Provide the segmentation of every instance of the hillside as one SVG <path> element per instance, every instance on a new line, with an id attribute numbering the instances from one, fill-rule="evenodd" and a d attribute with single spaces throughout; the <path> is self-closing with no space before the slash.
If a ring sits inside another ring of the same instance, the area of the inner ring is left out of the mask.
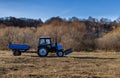
<path id="1" fill-rule="evenodd" d="M 111 31 L 102 37 L 103 38 L 98 39 L 99 44 L 101 45 L 98 46 L 107 50 L 113 50 L 120 51 L 119 46 L 120 48 L 120 33 L 119 35 L 120 31 L 120 27 L 117 27 L 117 28 Z M 101 42 L 102 44 L 100 44 Z"/>
<path id="2" fill-rule="evenodd" d="M 109 38 L 114 36 L 119 35 L 120 31 L 120 27 L 117 27 L 117 28 L 111 31 L 102 37 L 105 38 L 109 37 Z"/>

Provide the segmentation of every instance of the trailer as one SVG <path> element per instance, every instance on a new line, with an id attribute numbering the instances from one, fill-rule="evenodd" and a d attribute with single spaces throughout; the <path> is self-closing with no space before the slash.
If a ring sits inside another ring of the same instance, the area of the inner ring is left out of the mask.
<path id="1" fill-rule="evenodd" d="M 13 50 L 12 51 L 14 56 L 20 56 L 22 54 L 20 53 L 26 51 L 30 49 L 30 46 L 25 44 L 10 44 L 8 45 L 9 49 Z"/>

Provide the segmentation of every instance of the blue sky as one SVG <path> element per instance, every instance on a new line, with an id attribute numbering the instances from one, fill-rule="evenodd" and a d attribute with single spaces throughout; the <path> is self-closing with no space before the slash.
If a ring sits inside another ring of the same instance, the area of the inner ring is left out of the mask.
<path id="1" fill-rule="evenodd" d="M 90 16 L 97 18 L 102 18 L 102 17 L 111 19 L 115 19 L 120 16 L 120 0 L 0 0 L 0 17 L 5 17 L 9 16 L 20 17 L 32 18 L 36 19 L 41 18 L 43 20 L 45 20 L 49 18 L 59 16 L 63 18 L 69 18 L 74 17 L 74 16 L 82 19 L 83 18 L 88 18 Z"/>

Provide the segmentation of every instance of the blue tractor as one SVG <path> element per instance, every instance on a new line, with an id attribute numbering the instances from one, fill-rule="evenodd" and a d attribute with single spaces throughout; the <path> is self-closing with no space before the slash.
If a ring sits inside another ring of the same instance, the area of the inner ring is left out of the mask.
<path id="1" fill-rule="evenodd" d="M 65 55 L 67 55 L 73 52 L 71 51 L 73 50 L 69 49 L 64 51 L 62 45 L 57 43 L 57 40 L 56 43 L 52 43 L 52 41 L 50 37 L 40 37 L 39 40 L 37 52 L 38 56 L 43 57 L 47 56 L 49 52 L 52 52 L 57 54 L 57 56 L 62 57 Z M 30 49 L 29 45 L 25 45 L 15 44 L 9 44 L 9 48 L 12 49 L 14 57 L 15 56 L 20 56 L 22 51 L 26 51 Z"/>
<path id="2" fill-rule="evenodd" d="M 62 57 L 65 55 L 67 55 L 71 53 L 72 51 L 73 50 L 69 49 L 65 51 L 63 51 L 63 48 L 61 44 L 57 44 L 57 41 L 56 43 L 52 43 L 51 38 L 49 37 L 41 37 L 39 40 L 38 48 L 38 52 L 37 50 L 39 56 L 42 57 L 43 57 L 47 56 L 49 52 L 53 52 L 57 54 L 57 56 Z"/>

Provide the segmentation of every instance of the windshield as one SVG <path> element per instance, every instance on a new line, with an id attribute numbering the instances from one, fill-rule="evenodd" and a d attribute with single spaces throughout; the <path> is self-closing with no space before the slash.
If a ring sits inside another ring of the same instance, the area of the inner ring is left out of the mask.
<path id="1" fill-rule="evenodd" d="M 41 39 L 40 42 L 40 44 L 45 44 L 45 39 Z"/>
<path id="2" fill-rule="evenodd" d="M 45 44 L 51 44 L 51 43 L 50 39 L 42 39 L 39 41 L 41 42 L 39 43 L 45 45 L 43 44 L 47 45 Z M 45 40 L 46 40 L 46 41 L 45 42 Z"/>
<path id="3" fill-rule="evenodd" d="M 50 44 L 50 39 L 46 39 L 46 44 Z"/>

